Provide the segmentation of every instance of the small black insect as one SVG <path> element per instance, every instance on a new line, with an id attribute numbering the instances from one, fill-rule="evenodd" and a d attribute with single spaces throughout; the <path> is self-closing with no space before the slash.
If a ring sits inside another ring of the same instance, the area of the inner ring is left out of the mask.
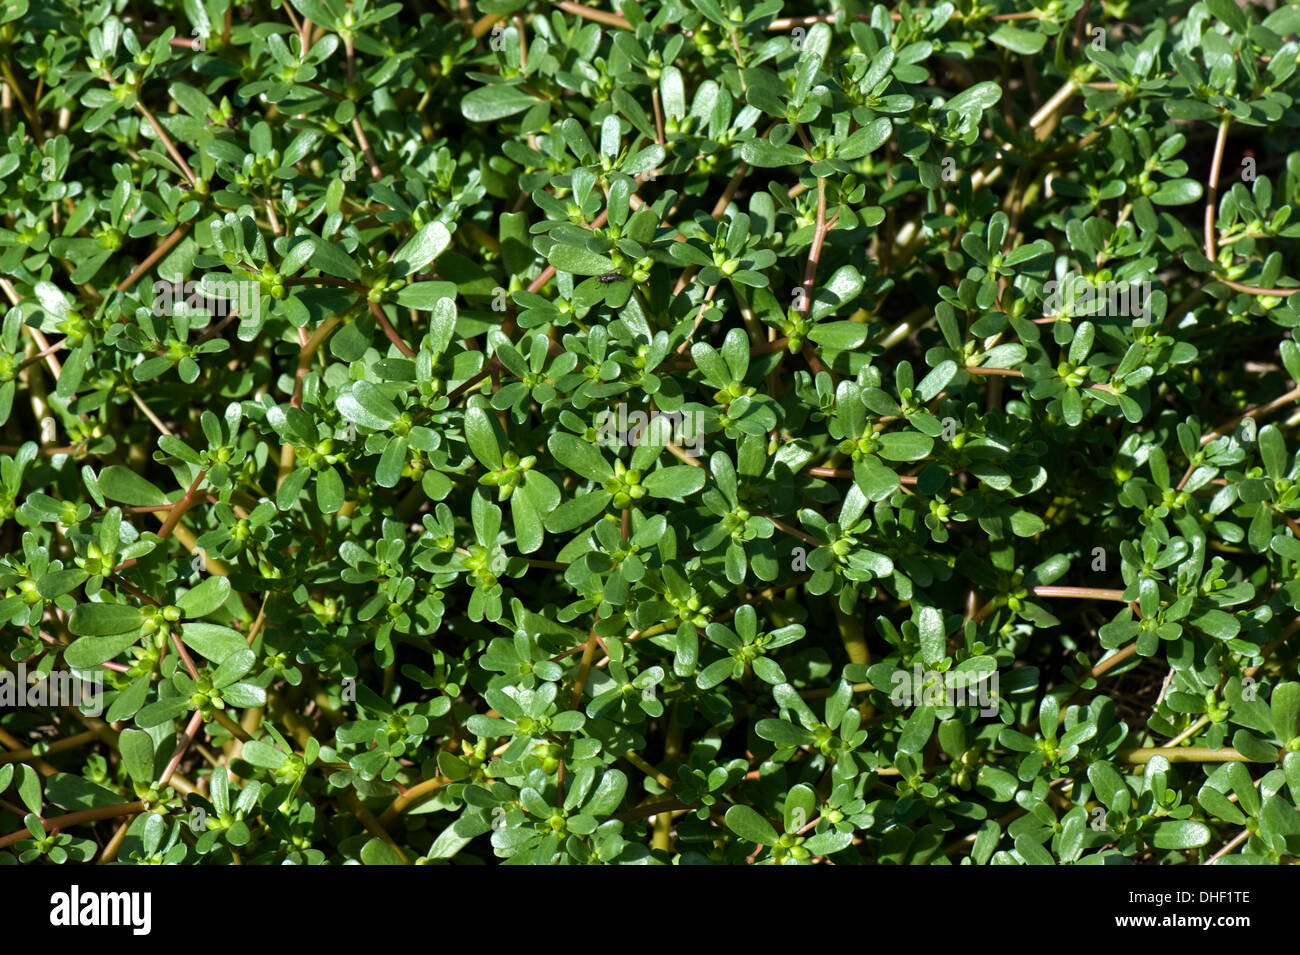
<path id="1" fill-rule="evenodd" d="M 603 284 L 610 284 L 624 280 L 625 276 L 619 271 L 615 270 L 603 274 L 597 277 L 597 281 Z"/>

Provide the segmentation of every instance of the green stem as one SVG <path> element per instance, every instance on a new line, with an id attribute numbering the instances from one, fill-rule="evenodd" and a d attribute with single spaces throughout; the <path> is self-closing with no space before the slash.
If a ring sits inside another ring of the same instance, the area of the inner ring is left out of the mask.
<path id="1" fill-rule="evenodd" d="M 1254 762 L 1250 758 L 1232 748 L 1214 749 L 1207 747 L 1157 747 L 1153 748 L 1137 748 L 1117 751 L 1116 758 L 1129 763 L 1142 764 L 1157 756 L 1162 756 L 1171 762 Z"/>

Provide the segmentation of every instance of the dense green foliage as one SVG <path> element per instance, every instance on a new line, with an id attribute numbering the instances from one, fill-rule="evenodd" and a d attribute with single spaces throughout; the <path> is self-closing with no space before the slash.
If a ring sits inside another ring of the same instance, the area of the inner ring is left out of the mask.
<path id="1" fill-rule="evenodd" d="M 617 10 L 535 0 L 417 3 L 6 0 L 1 4 L 0 287 L 0 664 L 105 681 L 97 716 L 52 697 L 0 709 L 0 863 L 102 860 L 212 864 L 385 862 L 978 864 L 1280 862 L 1300 857 L 1300 693 L 1293 637 L 1300 605 L 1300 349 L 1295 342 L 1300 189 L 1300 7 L 1240 8 L 1230 0 L 1085 5 L 1083 0 L 784 5 L 781 0 L 620 0 Z"/>

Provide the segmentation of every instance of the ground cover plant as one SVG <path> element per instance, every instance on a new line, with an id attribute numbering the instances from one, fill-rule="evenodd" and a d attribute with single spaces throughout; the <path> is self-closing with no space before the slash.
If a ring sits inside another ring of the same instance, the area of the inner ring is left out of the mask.
<path id="1" fill-rule="evenodd" d="M 0 295 L 0 863 L 241 864 L 1281 864 L 1300 858 L 1300 523 L 1298 288 L 1300 7 L 1204 2 L 729 3 L 724 0 L 293 2 L 0 2 Z"/>

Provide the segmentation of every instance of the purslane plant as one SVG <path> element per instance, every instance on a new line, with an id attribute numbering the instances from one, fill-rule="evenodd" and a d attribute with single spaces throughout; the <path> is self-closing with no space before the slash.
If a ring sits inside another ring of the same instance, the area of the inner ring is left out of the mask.
<path id="1" fill-rule="evenodd" d="M 1299 224 L 1300 6 L 1240 7 L 1231 0 L 1110 5 L 1074 1 L 873 5 L 689 0 L 452 3 L 8 0 L 0 6 L 0 295 L 0 863 L 346 864 L 1085 864 L 1290 863 L 1300 856 L 1300 484 Z"/>

